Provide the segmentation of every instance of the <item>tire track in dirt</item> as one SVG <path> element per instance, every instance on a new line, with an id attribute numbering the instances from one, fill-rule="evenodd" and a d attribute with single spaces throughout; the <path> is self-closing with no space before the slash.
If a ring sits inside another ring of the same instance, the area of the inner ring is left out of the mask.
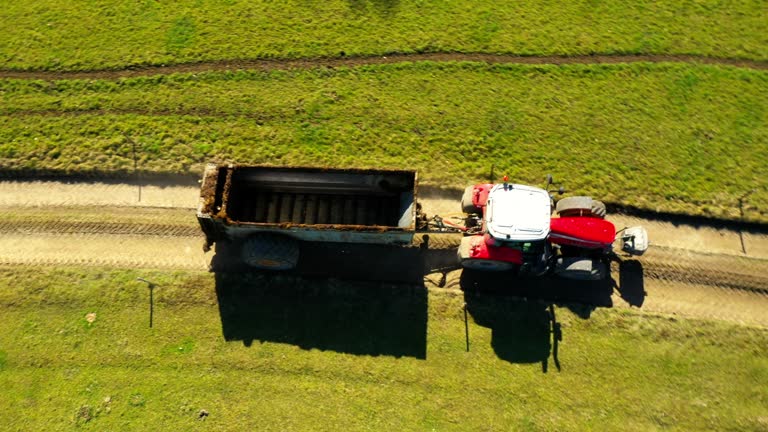
<path id="1" fill-rule="evenodd" d="M 743 290 L 768 295 L 768 260 L 741 257 L 723 254 L 699 253 L 684 249 L 654 246 L 652 245 L 643 257 L 632 259 L 642 266 L 642 277 L 668 283 L 680 283 L 734 290 Z M 429 249 L 457 249 L 460 242 L 460 236 L 454 235 L 429 235 Z M 612 265 L 613 275 L 619 275 L 620 269 L 618 265 Z M 414 242 L 417 247 L 423 243 L 417 234 Z"/>
<path id="2" fill-rule="evenodd" d="M 668 282 L 675 282 L 714 287 L 752 291 L 768 295 L 768 260 L 759 258 L 749 258 L 723 254 L 699 253 L 689 250 L 667 247 L 652 246 L 648 252 L 638 260 L 642 263 L 645 278 L 657 279 Z"/>
<path id="3" fill-rule="evenodd" d="M 641 261 L 643 268 L 643 277 L 660 281 L 682 283 L 721 288 L 744 290 L 768 294 L 768 260 L 743 258 L 726 255 L 696 253 L 682 249 L 652 247 Z M 44 247 L 30 253 L 37 257 L 32 261 L 50 259 L 59 247 L 67 256 L 53 259 L 52 263 L 73 263 L 93 261 L 95 258 L 80 257 L 77 251 L 71 248 L 69 242 L 100 237 L 130 238 L 149 237 L 161 238 L 178 237 L 183 242 L 193 239 L 202 244 L 203 238 L 198 226 L 187 225 L 78 221 L 1 221 L 0 233 L 10 239 L 41 237 L 48 239 Z M 429 238 L 429 249 L 436 250 L 457 248 L 460 241 L 460 235 L 432 234 Z M 16 249 L 4 255 L 6 264 L 13 262 L 12 256 L 19 256 L 25 249 Z M 423 236 L 416 235 L 413 246 L 419 247 L 423 242 Z M 144 253 L 138 248 L 135 256 L 140 256 Z M 96 262 L 110 262 L 108 257 L 103 259 Z M 107 247 L 105 257 L 111 255 Z M 70 239 L 61 243 L 60 238 Z M 27 262 L 25 258 L 17 263 Z"/>
<path id="4" fill-rule="evenodd" d="M 0 238 L 0 265 L 6 265 L 111 267 L 132 269 L 141 268 L 151 268 L 197 270 L 207 270 L 210 258 L 202 252 L 203 239 L 199 237 L 168 237 L 104 234 L 36 234 L 36 235 L 4 233 Z"/>
<path id="5" fill-rule="evenodd" d="M 199 227 L 194 225 L 152 224 L 139 224 L 112 222 L 75 221 L 22 221 L 16 222 L 0 221 L 0 233 L 9 234 L 22 234 L 27 235 L 50 234 L 95 235 L 122 235 L 168 237 L 197 237 L 203 240 L 203 235 Z"/>
<path id="6" fill-rule="evenodd" d="M 768 295 L 768 278 L 757 276 L 725 271 L 721 269 L 714 270 L 708 269 L 703 269 L 700 267 L 688 269 L 688 271 L 681 271 L 681 266 L 665 264 L 666 263 L 651 263 L 643 266 L 643 276 L 647 279 L 653 279 L 668 282 L 676 282 L 686 284 L 724 288 L 731 290 L 745 290 Z"/>
<path id="7" fill-rule="evenodd" d="M 0 111 L 0 115 L 8 117 L 65 117 L 121 115 L 133 115 L 162 117 L 183 116 L 206 117 L 216 117 L 235 116 L 250 119 L 260 124 L 265 123 L 278 118 L 275 114 L 263 112 L 232 112 L 198 107 L 190 109 L 177 108 L 172 110 L 150 109 L 76 109 L 78 108 L 57 110 L 49 109 L 34 109 L 14 110 L 6 112 Z"/>
<path id="8" fill-rule="evenodd" d="M 202 241 L 192 210 L 197 200 L 198 189 L 193 186 L 164 186 L 146 185 L 142 202 L 137 201 L 136 184 L 70 183 L 58 181 L 0 182 L 0 265 L 65 265 L 101 267 L 206 270 L 214 254 L 203 254 Z M 747 233 L 749 256 L 742 255 L 737 232 L 703 226 L 688 226 L 618 215 L 612 215 L 617 226 L 640 224 L 648 226 L 653 246 L 637 261 L 641 266 L 641 300 L 624 298 L 620 296 L 622 278 L 617 265 L 612 274 L 618 288 L 612 304 L 621 307 L 641 305 L 643 311 L 699 318 L 713 318 L 768 327 L 768 256 L 763 255 L 768 248 L 768 236 L 759 232 Z M 425 190 L 419 198 L 428 214 L 447 214 L 457 209 L 459 200 L 451 194 Z M 460 235 L 430 234 L 430 247 L 434 249 L 450 249 L 459 243 Z M 458 289 L 461 271 L 449 271 L 444 286 L 448 289 Z M 426 286 L 437 289 L 442 275 L 435 273 L 425 277 Z M 422 241 L 422 235 L 416 235 L 415 247 Z"/>
<path id="9" fill-rule="evenodd" d="M 248 60 L 227 60 L 165 66 L 133 66 L 118 70 L 60 71 L 32 71 L 0 70 L 0 78 L 49 80 L 76 79 L 114 79 L 180 73 L 196 73 L 241 70 L 256 70 L 261 71 L 303 69 L 323 67 L 328 68 L 429 61 L 440 62 L 467 61 L 494 64 L 553 65 L 584 64 L 611 64 L 644 62 L 655 63 L 669 62 L 680 63 L 694 63 L 730 66 L 761 70 L 768 70 L 768 61 L 689 55 L 641 55 L 605 54 L 564 56 L 527 56 L 507 54 L 461 53 L 396 53 L 370 56 L 296 59 Z"/>
<path id="10" fill-rule="evenodd" d="M 768 295 L 750 290 L 734 289 L 717 286 L 711 284 L 701 285 L 647 277 L 639 279 L 643 293 L 628 293 L 625 288 L 621 287 L 622 277 L 618 270 L 618 266 L 614 266 L 612 277 L 615 288 L 608 295 L 608 304 L 598 303 L 598 307 L 628 308 L 665 316 L 709 320 L 713 319 L 717 320 L 768 328 Z M 456 270 L 448 274 L 443 288 L 437 288 L 442 275 L 438 274 L 430 274 L 425 278 L 427 286 L 431 289 L 445 289 L 458 292 L 461 288 L 461 270 Z M 515 286 L 511 286 L 501 295 L 517 297 Z M 564 305 L 582 302 L 577 301 L 539 300 Z M 576 297 L 593 297 L 588 293 L 569 294 Z"/>
<path id="11" fill-rule="evenodd" d="M 646 295 L 642 305 L 636 307 L 628 305 L 620 294 L 616 293 L 613 297 L 613 306 L 618 307 L 627 307 L 636 308 L 646 313 L 651 313 L 669 316 L 708 320 L 713 319 L 741 324 L 768 328 L 768 314 L 764 311 L 768 310 L 768 296 L 750 291 L 737 290 L 686 283 L 649 279 L 645 285 Z"/>
<path id="12" fill-rule="evenodd" d="M 95 179 L 89 182 L 70 182 L 58 180 L 49 181 L 43 180 L 21 181 L 0 181 L 0 207 L 30 207 L 95 206 L 152 207 L 165 208 L 181 208 L 196 209 L 199 197 L 199 188 L 177 185 L 159 185 L 135 182 L 117 183 L 105 183 Z"/>

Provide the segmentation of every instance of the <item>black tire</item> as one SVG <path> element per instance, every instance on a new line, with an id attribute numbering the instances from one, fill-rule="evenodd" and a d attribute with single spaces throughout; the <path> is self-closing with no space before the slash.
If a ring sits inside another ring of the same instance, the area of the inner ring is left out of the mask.
<path id="1" fill-rule="evenodd" d="M 593 216 L 601 218 L 605 218 L 607 212 L 605 204 L 602 201 L 594 200 L 592 202 L 592 207 L 591 209 Z"/>
<path id="2" fill-rule="evenodd" d="M 265 270 L 289 270 L 295 268 L 298 262 L 299 256 L 299 244 L 297 240 L 283 235 L 268 233 L 260 233 L 252 236 L 243 243 L 241 250 L 241 258 L 245 263 L 254 268 Z"/>
<path id="3" fill-rule="evenodd" d="M 460 235 L 452 233 L 451 234 L 433 233 L 428 235 L 424 235 L 415 238 L 415 243 L 421 247 L 424 247 L 425 240 L 424 237 L 427 237 L 426 243 L 429 250 L 455 250 L 460 246 L 462 237 Z"/>
<path id="4" fill-rule="evenodd" d="M 566 257 L 564 258 L 558 258 L 555 270 L 555 274 L 560 277 L 568 279 L 576 280 L 595 281 L 607 279 L 609 272 L 607 265 L 602 261 L 597 259 L 574 257 Z"/>
<path id="5" fill-rule="evenodd" d="M 468 214 L 478 214 L 481 212 L 480 208 L 476 207 L 473 203 L 474 186 L 468 186 L 465 190 L 462 196 L 461 203 L 462 212 Z"/>
<path id="6" fill-rule="evenodd" d="M 474 270 L 492 272 L 499 272 L 508 271 L 514 269 L 516 265 L 515 264 L 502 261 L 479 259 L 466 259 L 461 262 L 463 268 Z"/>
<path id="7" fill-rule="evenodd" d="M 593 201 L 591 197 L 583 196 L 574 196 L 561 199 L 556 203 L 556 212 L 561 216 L 582 215 L 585 213 L 591 213 L 592 209 L 592 203 Z"/>
<path id="8" fill-rule="evenodd" d="M 490 272 L 499 272 L 511 270 L 515 268 L 515 264 L 502 261 L 470 258 L 470 252 L 472 240 L 473 237 L 463 237 L 459 246 L 456 252 L 456 255 L 462 267 L 466 269 Z"/>

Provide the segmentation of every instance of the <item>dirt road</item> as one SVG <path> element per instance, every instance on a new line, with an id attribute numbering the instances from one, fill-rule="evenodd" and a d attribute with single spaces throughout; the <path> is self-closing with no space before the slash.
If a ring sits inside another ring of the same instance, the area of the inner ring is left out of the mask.
<path id="1" fill-rule="evenodd" d="M 139 202 L 138 184 L 92 183 L 68 183 L 52 181 L 0 182 L 0 265 L 69 265 L 207 270 L 212 254 L 204 254 L 194 214 L 198 190 L 192 186 L 171 186 L 143 185 Z M 618 289 L 613 298 L 614 307 L 628 307 L 632 304 L 648 312 L 699 318 L 712 318 L 768 327 L 768 236 L 758 232 L 743 232 L 704 226 L 694 226 L 616 215 L 609 217 L 617 226 L 644 225 L 648 230 L 653 246 L 639 261 L 642 266 L 644 299 L 623 299 Z M 455 212 L 459 198 L 448 192 L 422 191 L 421 200 L 427 214 L 449 214 Z M 447 274 L 445 289 L 457 289 L 461 271 Z M 426 277 L 427 285 L 437 287 L 440 274 Z M 620 275 L 615 271 L 616 285 L 622 282 Z"/>
<path id="2" fill-rule="evenodd" d="M 196 187 L 172 185 L 160 185 L 132 183 L 115 183 L 47 181 L 0 181 L 0 209 L 6 207 L 40 207 L 63 206 L 118 206 L 141 207 L 186 208 L 192 209 L 196 208 L 199 191 Z"/>

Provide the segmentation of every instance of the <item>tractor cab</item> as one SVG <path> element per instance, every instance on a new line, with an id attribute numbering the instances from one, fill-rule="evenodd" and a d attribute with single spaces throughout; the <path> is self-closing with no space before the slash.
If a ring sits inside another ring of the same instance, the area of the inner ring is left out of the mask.
<path id="1" fill-rule="evenodd" d="M 487 231 L 494 240 L 500 243 L 513 243 L 523 245 L 546 240 L 550 232 L 551 198 L 545 190 L 530 186 L 507 183 L 502 183 L 494 186 L 489 192 L 484 211 L 484 220 Z"/>
<path id="2" fill-rule="evenodd" d="M 550 232 L 551 204 L 551 199 L 548 193 L 542 189 L 526 185 L 505 183 L 496 185 L 490 190 L 486 204 L 484 216 L 486 230 L 496 245 L 521 251 L 520 273 L 538 275 L 547 271 L 547 258 L 551 252 L 550 244 L 547 240 Z"/>
<path id="3" fill-rule="evenodd" d="M 552 247 L 548 241 L 552 205 L 550 196 L 545 190 L 531 186 L 506 183 L 477 185 L 472 189 L 468 189 L 467 195 L 463 200 L 469 210 L 476 209 L 482 216 L 482 234 L 467 237 L 463 240 L 460 255 L 464 267 L 488 270 L 506 270 L 517 268 L 522 273 L 539 275 L 545 273 Z"/>

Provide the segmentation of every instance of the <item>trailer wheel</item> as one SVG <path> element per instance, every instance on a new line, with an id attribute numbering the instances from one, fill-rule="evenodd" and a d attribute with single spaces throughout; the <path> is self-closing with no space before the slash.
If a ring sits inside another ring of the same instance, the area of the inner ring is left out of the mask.
<path id="1" fill-rule="evenodd" d="M 299 245 L 297 240 L 283 235 L 267 233 L 260 233 L 252 236 L 245 241 L 241 250 L 241 257 L 245 263 L 255 268 L 265 270 L 289 270 L 295 268 L 298 262 L 299 254 Z"/>
<path id="2" fill-rule="evenodd" d="M 556 203 L 556 211 L 560 217 L 579 216 L 587 216 L 603 218 L 606 213 L 605 205 L 600 201 L 594 200 L 590 197 L 586 196 L 575 196 L 561 199 Z"/>
<path id="3" fill-rule="evenodd" d="M 465 189 L 461 200 L 461 204 L 462 212 L 468 214 L 479 214 L 482 210 L 473 204 L 474 186 L 470 186 Z"/>

